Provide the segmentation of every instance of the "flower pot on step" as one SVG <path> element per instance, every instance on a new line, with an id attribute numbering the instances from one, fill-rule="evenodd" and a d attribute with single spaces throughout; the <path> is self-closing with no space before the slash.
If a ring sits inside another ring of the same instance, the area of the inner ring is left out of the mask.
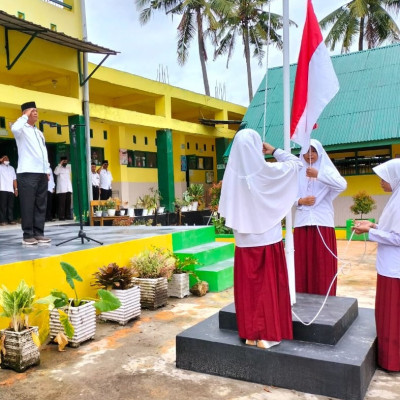
<path id="1" fill-rule="evenodd" d="M 185 273 L 180 273 L 182 274 L 173 274 L 171 278 L 168 282 L 168 296 L 171 297 L 183 298 L 189 295 L 190 294 L 189 287 L 189 274 Z"/>
<path id="2" fill-rule="evenodd" d="M 32 336 L 33 333 L 38 335 L 38 328 L 37 326 L 18 332 L 7 329 L 0 330 L 0 338 L 5 336 L 4 342 L 5 354 L 1 351 L 1 368 L 8 369 L 12 369 L 18 372 L 23 372 L 31 366 L 38 365 L 40 364 L 40 353 L 39 349 L 33 341 Z"/>
<path id="3" fill-rule="evenodd" d="M 113 216 L 111 217 L 115 216 L 116 212 L 116 209 L 109 209 L 107 210 L 108 216 Z"/>
<path id="4" fill-rule="evenodd" d="M 77 307 L 72 307 L 72 306 L 63 308 L 63 311 L 69 315 L 69 319 L 74 328 L 74 334 L 72 338 L 68 338 L 70 347 L 78 347 L 83 342 L 90 339 L 94 339 L 96 330 L 96 311 L 93 305 L 94 301 L 88 301 Z M 60 324 L 58 309 L 53 309 L 50 314 L 50 338 L 53 339 L 60 331 L 64 332 L 63 326 Z"/>
<path id="5" fill-rule="evenodd" d="M 110 292 L 115 295 L 120 301 L 121 305 L 118 309 L 111 311 L 106 312 L 102 312 L 99 317 L 101 320 L 116 321 L 121 325 L 125 325 L 128 321 L 134 318 L 139 317 L 141 313 L 140 294 L 140 286 L 134 286 L 126 290 L 114 289 Z"/>
<path id="6" fill-rule="evenodd" d="M 141 308 L 155 309 L 163 306 L 167 304 L 168 296 L 168 283 L 167 278 L 133 278 L 133 283 L 140 286 L 141 302 Z"/>

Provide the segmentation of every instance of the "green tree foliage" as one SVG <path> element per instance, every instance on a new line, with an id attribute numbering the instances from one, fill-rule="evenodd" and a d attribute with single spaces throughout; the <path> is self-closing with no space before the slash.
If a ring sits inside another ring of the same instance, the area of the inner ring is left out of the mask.
<path id="1" fill-rule="evenodd" d="M 354 202 L 350 209 L 355 215 L 360 215 L 360 219 L 364 218 L 363 217 L 363 214 L 367 214 L 376 208 L 376 203 L 374 199 L 369 195 L 368 195 L 366 191 L 361 191 L 353 196 L 352 197 Z"/>
<path id="2" fill-rule="evenodd" d="M 390 12 L 397 14 L 400 9 L 400 0 L 352 0 L 332 12 L 320 21 L 321 29 L 326 30 L 328 26 L 332 26 L 325 40 L 326 45 L 330 47 L 331 51 L 335 49 L 336 45 L 341 44 L 341 53 L 348 52 L 354 41 L 358 39 L 358 50 L 363 50 L 365 42 L 369 49 L 382 45 L 385 42 L 398 42 L 400 39 L 400 31 Z"/>

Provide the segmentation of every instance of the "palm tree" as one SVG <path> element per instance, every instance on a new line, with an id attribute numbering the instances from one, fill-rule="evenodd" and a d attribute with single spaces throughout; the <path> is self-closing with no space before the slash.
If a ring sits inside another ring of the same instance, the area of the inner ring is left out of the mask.
<path id="1" fill-rule="evenodd" d="M 227 13 L 222 14 L 219 22 L 218 45 L 214 54 L 214 59 L 219 56 L 227 53 L 227 69 L 231 59 L 238 35 L 242 37 L 242 41 L 244 48 L 244 54 L 246 63 L 249 98 L 250 103 L 253 97 L 252 79 L 250 61 L 250 50 L 253 46 L 253 57 L 257 57 L 260 67 L 265 54 L 264 47 L 268 40 L 268 24 L 270 27 L 270 43 L 274 44 L 278 49 L 282 49 L 283 45 L 282 38 L 277 31 L 283 27 L 283 17 L 277 14 L 265 12 L 262 8 L 272 0 L 231 0 L 231 7 Z M 292 20 L 291 23 L 296 25 Z"/>
<path id="2" fill-rule="evenodd" d="M 400 41 L 400 31 L 398 26 L 388 11 L 393 11 L 397 14 L 400 9 L 400 0 L 352 0 L 332 12 L 320 21 L 321 29 L 325 30 L 330 24 L 332 26 L 325 40 L 326 45 L 333 51 L 338 43 L 342 42 L 342 47 L 341 52 L 348 52 L 355 39 L 358 39 L 358 50 L 363 50 L 365 41 L 370 49 L 379 46 L 385 41 L 396 42 Z"/>
<path id="3" fill-rule="evenodd" d="M 216 11 L 223 12 L 228 3 L 224 0 L 213 0 L 212 2 L 205 0 L 136 0 L 137 9 L 142 10 L 140 14 L 140 20 L 141 24 L 147 24 L 154 10 L 162 10 L 167 14 L 177 14 L 182 16 L 178 27 L 178 38 L 177 47 L 178 63 L 183 66 L 187 60 L 190 44 L 197 30 L 197 37 L 199 53 L 205 91 L 205 94 L 209 96 L 210 92 L 206 64 L 208 58 L 205 43 L 206 38 L 210 37 L 213 43 L 216 44 L 215 30 L 217 26 Z"/>

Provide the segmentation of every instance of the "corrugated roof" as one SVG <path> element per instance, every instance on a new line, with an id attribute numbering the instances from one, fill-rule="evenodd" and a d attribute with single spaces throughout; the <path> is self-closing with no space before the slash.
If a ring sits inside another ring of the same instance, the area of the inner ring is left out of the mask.
<path id="1" fill-rule="evenodd" d="M 38 38 L 68 47 L 84 52 L 92 53 L 116 55 L 118 52 L 101 46 L 72 37 L 60 32 L 55 32 L 49 29 L 25 20 L 20 19 L 1 10 L 0 11 L 0 26 L 3 26 L 8 29 L 22 32 L 30 35 L 37 34 Z"/>
<path id="2" fill-rule="evenodd" d="M 400 143 L 400 44 L 383 47 L 331 57 L 340 85 L 340 89 L 337 95 L 327 106 L 318 120 L 318 129 L 313 131 L 312 137 L 320 140 L 327 149 L 334 149 L 343 147 L 362 147 L 375 146 L 377 142 L 388 143 Z M 267 115 L 266 122 L 266 140 L 276 146 L 283 147 L 283 100 L 282 67 L 268 69 Z M 265 78 L 264 77 L 245 115 L 243 120 L 248 128 L 252 128 L 262 134 L 264 121 Z M 297 65 L 290 65 L 290 74 L 291 94 L 293 89 Z"/>

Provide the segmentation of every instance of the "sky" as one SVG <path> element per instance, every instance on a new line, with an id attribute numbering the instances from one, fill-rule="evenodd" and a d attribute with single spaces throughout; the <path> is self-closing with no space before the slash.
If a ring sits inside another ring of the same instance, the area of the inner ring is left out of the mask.
<path id="1" fill-rule="evenodd" d="M 187 63 L 183 67 L 178 64 L 176 51 L 178 16 L 165 15 L 163 11 L 156 12 L 147 24 L 141 25 L 139 21 L 139 12 L 136 7 L 135 0 L 85 0 L 88 40 L 93 43 L 120 52 L 117 56 L 112 56 L 102 65 L 157 81 L 159 75 L 168 76 L 166 83 L 204 95 L 204 87 L 198 53 L 197 35 L 191 44 Z M 213 62 L 213 48 L 209 42 L 207 48 L 208 56 L 207 69 L 211 96 L 216 97 L 216 93 L 225 93 L 224 100 L 245 106 L 249 106 L 246 69 L 242 43 L 239 37 L 228 69 L 226 69 L 226 55 Z M 292 26 L 289 33 L 290 53 L 290 63 L 297 63 L 298 56 L 305 16 L 307 0 L 289 0 L 289 18 L 298 24 L 298 28 Z M 314 0 L 313 4 L 318 21 L 348 1 L 346 0 Z M 261 68 L 256 59 L 252 59 L 253 92 L 255 93 L 266 72 L 266 58 Z M 269 67 L 282 66 L 282 52 L 270 45 L 269 54 Z M 271 12 L 282 14 L 282 0 L 273 0 L 271 4 Z M 88 61 L 98 63 L 104 57 L 91 54 Z M 332 55 L 341 52 L 339 47 Z"/>

